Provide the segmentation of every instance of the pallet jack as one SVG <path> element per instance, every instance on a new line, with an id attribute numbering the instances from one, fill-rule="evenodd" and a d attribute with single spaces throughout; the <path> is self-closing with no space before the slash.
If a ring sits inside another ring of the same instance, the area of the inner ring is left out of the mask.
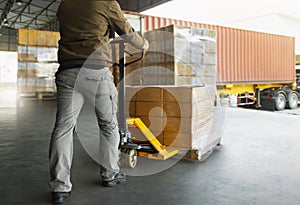
<path id="1" fill-rule="evenodd" d="M 113 40 L 110 44 L 115 44 L 119 49 L 119 58 L 117 63 L 117 59 L 115 59 L 113 65 L 119 68 L 118 96 L 118 119 L 120 139 L 119 152 L 120 158 L 119 165 L 124 166 L 131 168 L 136 168 L 138 156 L 144 157 L 148 157 L 150 159 L 165 160 L 176 155 L 179 151 L 178 149 L 166 147 L 159 142 L 153 134 L 142 121 L 140 118 L 132 118 L 126 119 L 125 100 L 126 93 L 125 84 L 125 71 L 126 67 L 141 60 L 144 56 L 144 52 L 143 50 L 140 57 L 129 62 L 125 62 L 125 55 L 126 53 L 133 57 L 134 56 L 125 50 L 125 46 L 126 42 L 123 40 Z M 149 142 L 151 144 L 141 144 L 133 143 L 130 131 L 128 129 L 128 125 L 134 126 L 139 129 L 144 136 Z M 113 58 L 115 58 L 116 55 L 113 55 Z"/>

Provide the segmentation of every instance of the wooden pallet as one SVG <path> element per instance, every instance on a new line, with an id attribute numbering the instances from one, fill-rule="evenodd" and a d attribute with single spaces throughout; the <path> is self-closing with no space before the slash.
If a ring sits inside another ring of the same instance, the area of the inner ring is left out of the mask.
<path id="1" fill-rule="evenodd" d="M 212 143 L 206 147 L 208 148 L 204 150 L 196 149 L 190 149 L 176 148 L 180 150 L 179 154 L 176 157 L 189 160 L 201 161 L 205 161 L 214 151 L 216 149 L 221 146 L 222 146 L 221 141 L 221 139 L 218 139 Z"/>

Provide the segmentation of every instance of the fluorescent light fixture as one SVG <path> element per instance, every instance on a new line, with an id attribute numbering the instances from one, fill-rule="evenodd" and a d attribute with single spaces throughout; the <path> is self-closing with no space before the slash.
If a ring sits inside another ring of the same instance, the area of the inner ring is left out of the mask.
<path id="1" fill-rule="evenodd" d="M 3 23 L 3 26 L 9 26 L 9 23 L 6 18 Z"/>
<path id="2" fill-rule="evenodd" d="M 21 0 L 16 0 L 16 4 L 20 6 L 23 5 L 23 1 Z"/>

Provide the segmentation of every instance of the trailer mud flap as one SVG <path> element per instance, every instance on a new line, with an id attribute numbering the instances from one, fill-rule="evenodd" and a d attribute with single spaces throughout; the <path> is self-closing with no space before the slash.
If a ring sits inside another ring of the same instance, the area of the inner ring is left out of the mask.
<path id="1" fill-rule="evenodd" d="M 262 110 L 275 111 L 276 107 L 275 109 L 275 99 L 273 98 L 262 98 L 260 99 L 261 107 L 260 109 Z"/>

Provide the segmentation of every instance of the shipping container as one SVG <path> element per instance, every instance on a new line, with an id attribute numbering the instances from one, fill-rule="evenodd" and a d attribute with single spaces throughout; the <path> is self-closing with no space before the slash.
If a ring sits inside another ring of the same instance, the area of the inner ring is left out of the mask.
<path id="1" fill-rule="evenodd" d="M 295 39 L 294 37 L 258 32 L 227 27 L 179 20 L 144 15 L 143 18 L 144 31 L 147 31 L 163 27 L 174 24 L 180 26 L 189 26 L 217 30 L 217 69 L 219 77 L 219 82 L 224 84 L 233 83 L 243 84 L 246 83 L 264 84 L 269 83 L 291 83 L 295 81 Z"/>
<path id="2" fill-rule="evenodd" d="M 233 28 L 222 26 L 199 23 L 167 18 L 158 17 L 146 15 L 142 15 L 130 12 L 125 12 L 127 16 L 139 16 L 143 18 L 137 18 L 141 23 L 134 22 L 137 25 L 142 25 L 143 30 L 138 30 L 143 33 L 150 30 L 156 29 L 170 25 L 186 26 L 202 28 L 214 30 L 217 32 L 217 83 L 220 93 L 226 95 L 231 95 L 233 94 L 237 96 L 237 105 L 255 104 L 257 108 L 265 104 L 271 104 L 274 108 L 269 109 L 284 109 L 285 105 L 295 109 L 298 104 L 300 86 L 296 87 L 295 56 L 295 38 L 293 37 Z M 265 98 L 275 101 L 265 103 Z M 282 101 L 286 102 L 279 105 Z M 259 93 L 266 91 L 268 93 Z"/>

